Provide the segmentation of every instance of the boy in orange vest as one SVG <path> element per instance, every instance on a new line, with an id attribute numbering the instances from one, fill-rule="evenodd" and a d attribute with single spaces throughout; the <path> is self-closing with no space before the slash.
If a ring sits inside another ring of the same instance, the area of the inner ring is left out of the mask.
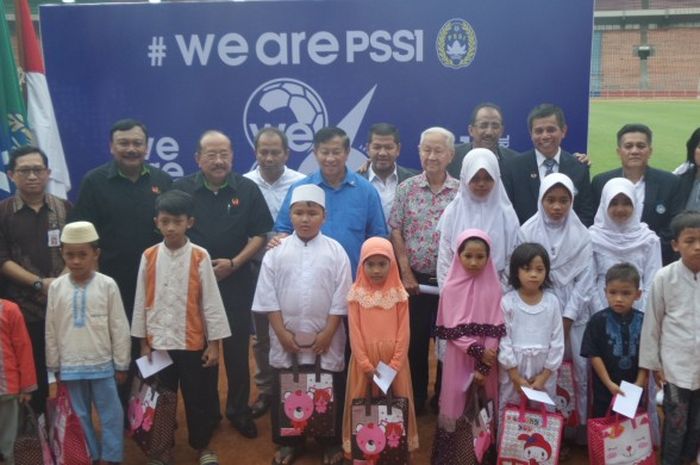
<path id="1" fill-rule="evenodd" d="M 205 249 L 190 242 L 186 235 L 187 230 L 194 225 L 192 196 L 180 191 L 169 191 L 157 197 L 155 223 L 165 240 L 143 252 L 138 275 L 131 334 L 141 340 L 141 355 L 149 355 L 154 350 L 167 350 L 174 363 L 157 374 L 162 385 L 176 392 L 179 384 L 184 401 L 190 446 L 199 452 L 199 465 L 214 465 L 219 463 L 216 455 L 209 447 L 214 427 L 207 401 L 207 393 L 212 391 L 208 384 L 214 378 L 209 371 L 217 369 L 221 340 L 231 335 L 229 326 L 209 255 Z M 152 464 L 169 463 L 172 457 L 150 457 Z"/>

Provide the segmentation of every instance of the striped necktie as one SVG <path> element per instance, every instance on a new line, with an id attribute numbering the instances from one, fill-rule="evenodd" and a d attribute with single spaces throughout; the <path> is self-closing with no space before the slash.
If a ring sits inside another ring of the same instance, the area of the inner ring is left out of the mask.
<path id="1" fill-rule="evenodd" d="M 552 159 L 546 159 L 543 163 L 545 167 L 546 171 L 545 172 L 545 176 L 547 176 L 553 173 L 554 172 L 554 168 L 557 164 L 556 160 Z"/>

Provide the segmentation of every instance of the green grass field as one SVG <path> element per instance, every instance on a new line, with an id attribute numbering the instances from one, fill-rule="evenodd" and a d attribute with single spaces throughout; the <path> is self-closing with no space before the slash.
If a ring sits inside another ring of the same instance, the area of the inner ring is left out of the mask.
<path id="1" fill-rule="evenodd" d="M 653 131 L 653 152 L 650 164 L 655 167 L 668 170 L 672 170 L 685 160 L 686 154 L 685 144 L 693 131 L 700 126 L 700 100 L 661 101 L 657 100 L 612 100 L 592 99 L 590 106 L 588 151 L 592 159 L 591 175 L 621 166 L 615 150 L 616 146 L 615 135 L 618 129 L 627 123 L 638 122 L 648 125 Z"/>

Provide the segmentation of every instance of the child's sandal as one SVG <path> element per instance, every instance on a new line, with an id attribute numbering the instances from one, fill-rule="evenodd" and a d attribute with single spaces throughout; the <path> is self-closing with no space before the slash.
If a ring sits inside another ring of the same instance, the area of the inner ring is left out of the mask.
<path id="1" fill-rule="evenodd" d="M 200 454 L 199 459 L 199 465 L 219 465 L 218 456 L 212 451 L 205 451 Z"/>
<path id="2" fill-rule="evenodd" d="M 272 465 L 291 465 L 298 457 L 302 455 L 303 451 L 303 447 L 299 446 L 280 446 L 276 452 L 273 458 Z"/>

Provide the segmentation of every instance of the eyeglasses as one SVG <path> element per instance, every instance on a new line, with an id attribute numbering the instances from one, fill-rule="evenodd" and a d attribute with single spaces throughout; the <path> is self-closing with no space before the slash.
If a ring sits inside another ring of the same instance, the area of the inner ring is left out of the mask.
<path id="1" fill-rule="evenodd" d="M 14 171 L 18 175 L 25 178 L 30 176 L 32 174 L 38 177 L 44 174 L 48 169 L 44 167 L 32 167 L 30 168 L 20 168 Z"/>

